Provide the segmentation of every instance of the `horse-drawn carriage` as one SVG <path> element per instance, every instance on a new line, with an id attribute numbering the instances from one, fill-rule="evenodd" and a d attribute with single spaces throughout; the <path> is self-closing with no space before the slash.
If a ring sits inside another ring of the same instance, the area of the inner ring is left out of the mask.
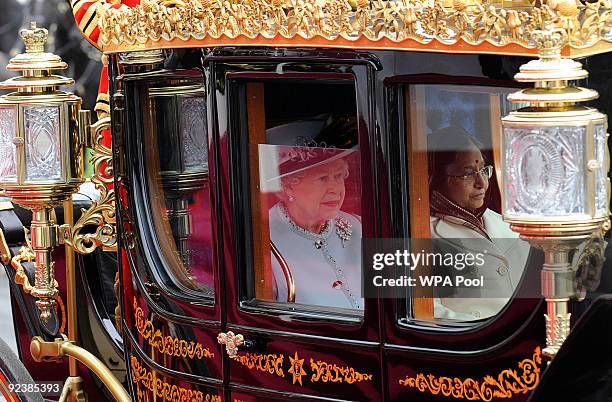
<path id="1" fill-rule="evenodd" d="M 606 113 L 610 111 L 607 51 L 612 49 L 611 6 L 607 1 L 579 4 L 569 0 L 539 4 L 362 0 L 141 1 L 138 5 L 75 0 L 71 5 L 83 35 L 103 51 L 104 72 L 94 125 L 76 97 L 57 89 L 71 80 L 51 73 L 66 66 L 59 58 L 43 51 L 46 32 L 35 25 L 21 32 L 27 52 L 12 59 L 8 67 L 23 74 L 0 85 L 18 90 L 0 99 L 0 187 L 13 202 L 0 203 L 2 260 L 10 280 L 20 360 L 3 351 L 0 392 L 9 400 L 67 399 L 201 401 L 366 400 L 370 401 L 517 400 L 550 401 L 607 400 L 612 356 L 605 261 L 610 196 Z M 422 264 L 423 271 L 398 262 L 401 248 L 415 258 L 434 258 L 437 250 L 452 250 L 451 276 L 435 276 L 436 264 Z M 73 199 L 83 181 L 83 147 L 93 147 L 95 195 Z M 442 281 L 459 279 L 485 283 L 477 293 L 445 289 Z M 457 252 L 481 254 L 483 264 L 466 263 Z M 586 85 L 600 93 L 573 85 L 587 77 Z M 580 103 L 593 102 L 603 113 Z"/>

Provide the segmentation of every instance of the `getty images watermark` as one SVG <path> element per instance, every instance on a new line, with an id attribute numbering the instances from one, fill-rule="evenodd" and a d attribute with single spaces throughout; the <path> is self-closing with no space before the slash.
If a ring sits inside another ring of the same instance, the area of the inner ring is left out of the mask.
<path id="1" fill-rule="evenodd" d="M 376 272 L 393 267 L 415 272 L 420 268 L 442 267 L 447 270 L 453 269 L 460 273 L 469 267 L 484 267 L 486 250 L 482 252 L 459 252 L 455 253 L 445 252 L 427 252 L 423 249 L 418 252 L 397 249 L 393 252 L 383 253 L 373 253 L 372 258 L 372 267 Z M 447 274 L 425 274 L 421 272 L 418 276 L 404 275 L 393 278 L 386 278 L 382 274 L 373 276 L 372 281 L 373 285 L 377 287 L 397 286 L 444 287 L 458 287 L 462 286 L 469 287 L 484 287 L 484 274 L 476 277 L 457 274 L 452 276 Z"/>
<path id="2" fill-rule="evenodd" d="M 532 260 L 530 246 L 519 238 L 503 239 L 363 239 L 363 293 L 365 297 L 387 297 L 398 298 L 409 297 L 417 292 L 424 297 L 497 298 L 506 298 L 511 297 L 518 284 L 524 277 L 530 266 L 540 268 L 542 263 Z M 523 294 L 519 297 L 540 297 L 538 286 L 528 289 L 528 294 Z M 532 270 L 537 275 L 538 269 Z M 536 278 L 533 283 L 538 283 Z"/>

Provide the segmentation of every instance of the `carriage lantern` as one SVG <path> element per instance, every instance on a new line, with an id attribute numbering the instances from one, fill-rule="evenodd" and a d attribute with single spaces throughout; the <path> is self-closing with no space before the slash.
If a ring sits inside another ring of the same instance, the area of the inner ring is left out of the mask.
<path id="1" fill-rule="evenodd" d="M 52 74 L 53 70 L 67 69 L 67 64 L 58 56 L 43 51 L 48 34 L 46 29 L 37 27 L 33 21 L 30 29 L 21 30 L 20 35 L 26 45 L 26 52 L 11 59 L 7 66 L 7 70 L 18 71 L 23 75 L 0 82 L 1 89 L 16 89 L 17 91 L 0 97 L 0 187 L 5 195 L 11 197 L 14 202 L 32 210 L 31 241 L 36 260 L 35 284 L 30 294 L 38 299 L 36 303 L 43 320 L 48 320 L 57 290 L 54 284 L 54 264 L 50 253 L 58 243 L 58 227 L 51 218 L 51 209 L 70 197 L 83 182 L 83 142 L 78 129 L 78 122 L 81 99 L 73 94 L 57 90 L 61 86 L 73 84 L 73 79 Z"/>
<path id="2" fill-rule="evenodd" d="M 2 89 L 17 89 L 17 91 L 0 97 L 0 190 L 14 202 L 32 210 L 31 245 L 35 262 L 35 283 L 29 292 L 34 297 L 42 320 L 48 321 L 55 306 L 55 298 L 58 293 L 54 272 L 53 249 L 60 244 L 66 244 L 66 289 L 68 334 L 50 343 L 39 337 L 32 338 L 30 350 L 35 361 L 69 358 L 69 375 L 61 394 L 69 400 L 83 400 L 82 380 L 79 376 L 77 360 L 84 364 L 99 377 L 117 401 L 130 401 L 129 395 L 107 367 L 92 354 L 75 344 L 77 337 L 76 314 L 76 280 L 73 249 L 81 253 L 88 253 L 97 248 L 93 241 L 100 233 L 80 235 L 79 226 L 95 223 L 105 230 L 104 216 L 72 226 L 72 195 L 84 181 L 83 162 L 84 145 L 93 145 L 93 138 L 108 126 L 108 117 L 90 125 L 90 111 L 80 109 L 81 98 L 57 88 L 72 84 L 72 79 L 52 74 L 53 70 L 65 69 L 68 65 L 58 56 L 43 51 L 49 33 L 32 22 L 30 29 L 21 30 L 20 35 L 26 45 L 26 52 L 11 59 L 6 69 L 21 72 L 21 76 L 9 79 L 0 83 Z M 58 226 L 52 211 L 60 203 L 64 204 L 65 225 Z M 105 208 L 94 201 L 91 208 L 82 214 L 95 213 L 97 208 Z M 110 245 L 115 238 L 104 238 L 100 244 Z"/>
<path id="3" fill-rule="evenodd" d="M 578 104 L 598 98 L 598 93 L 592 90 L 573 86 L 569 82 L 586 78 L 588 73 L 579 62 L 561 57 L 560 49 L 567 39 L 565 30 L 549 26 L 534 32 L 534 38 L 541 57 L 522 66 L 515 79 L 521 82 L 534 82 L 534 86 L 509 95 L 508 99 L 513 102 L 529 103 L 529 106 L 517 110 L 502 119 L 503 133 L 503 166 L 504 188 L 503 217 L 521 237 L 544 251 L 545 259 L 541 273 L 542 293 L 547 302 L 546 325 L 546 347 L 543 352 L 552 358 L 556 354 L 570 330 L 569 300 L 575 295 L 575 268 L 571 258 L 584 244 L 587 239 L 601 234 L 609 228 L 609 209 L 610 185 L 608 177 L 609 157 L 607 146 L 607 117 L 595 109 Z"/>

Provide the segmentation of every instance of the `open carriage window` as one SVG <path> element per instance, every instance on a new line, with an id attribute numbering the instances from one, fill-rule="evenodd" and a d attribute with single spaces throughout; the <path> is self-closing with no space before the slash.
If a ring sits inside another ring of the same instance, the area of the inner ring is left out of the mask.
<path id="1" fill-rule="evenodd" d="M 209 296 L 213 294 L 212 230 L 208 159 L 208 145 L 206 123 L 206 97 L 201 75 L 196 77 L 165 80 L 153 83 L 145 88 L 146 95 L 144 123 L 147 137 L 143 145 L 145 149 L 151 220 L 157 237 L 156 241 L 164 259 L 162 278 L 166 278 L 173 287 L 190 290 Z"/>
<path id="2" fill-rule="evenodd" d="M 408 194 L 410 202 L 410 237 L 414 239 L 434 239 L 429 244 L 431 255 L 454 256 L 452 264 L 432 262 L 427 273 L 434 278 L 441 278 L 437 285 L 418 280 L 409 304 L 412 318 L 440 322 L 471 322 L 493 317 L 500 313 L 515 294 L 527 265 L 530 247 L 514 233 L 500 215 L 501 135 L 500 117 L 509 112 L 510 105 L 505 96 L 514 89 L 494 87 L 434 84 L 405 86 L 406 124 L 408 151 Z M 459 264 L 459 257 L 471 255 L 468 262 Z"/>
<path id="3" fill-rule="evenodd" d="M 253 270 L 249 274 L 249 304 L 307 313 L 324 311 L 358 317 L 362 315 L 364 304 L 361 294 L 361 181 L 355 85 L 352 74 L 335 80 L 293 80 L 247 81 L 243 88 L 246 92 L 248 119 L 249 174 L 253 247 Z"/>

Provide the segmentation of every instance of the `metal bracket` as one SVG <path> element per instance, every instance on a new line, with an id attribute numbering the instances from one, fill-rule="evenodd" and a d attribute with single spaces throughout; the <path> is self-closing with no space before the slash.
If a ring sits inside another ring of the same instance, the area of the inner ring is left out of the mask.
<path id="1" fill-rule="evenodd" d="M 98 246 L 102 246 L 105 251 L 117 251 L 117 236 L 115 210 L 114 189 L 110 188 L 113 184 L 112 149 L 102 144 L 103 138 L 102 131 L 110 129 L 110 117 L 102 118 L 93 124 L 89 124 L 89 117 L 84 114 L 80 118 L 83 130 L 88 131 L 84 134 L 86 142 L 93 143 L 93 150 L 92 161 L 94 169 L 94 174 L 91 180 L 100 192 L 100 199 L 93 202 L 90 208 L 82 211 L 82 215 L 72 228 L 62 228 L 60 237 L 74 248 L 79 254 L 88 254 L 94 251 Z M 97 226 L 95 233 L 82 233 L 83 228 Z"/>

